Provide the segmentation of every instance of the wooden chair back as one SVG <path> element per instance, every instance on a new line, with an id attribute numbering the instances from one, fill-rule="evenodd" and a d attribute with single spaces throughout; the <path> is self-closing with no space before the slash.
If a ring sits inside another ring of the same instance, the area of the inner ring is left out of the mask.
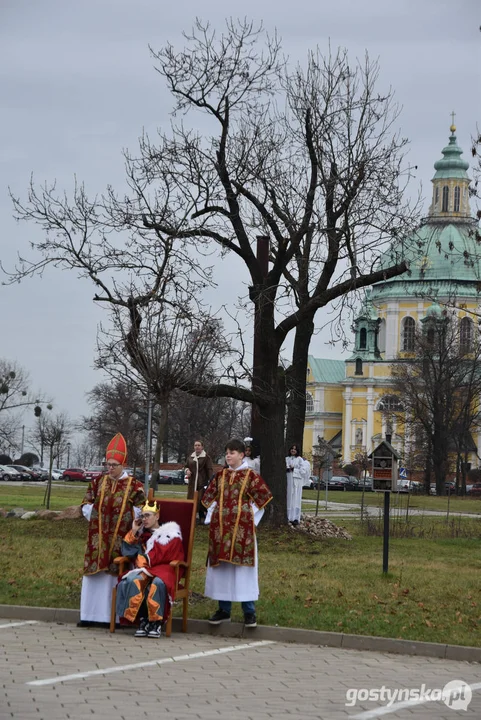
<path id="1" fill-rule="evenodd" d="M 196 522 L 196 516 L 198 504 L 198 493 L 196 492 L 193 499 L 182 499 L 158 498 L 157 501 L 160 505 L 159 521 L 161 525 L 166 522 L 174 521 L 177 522 L 181 529 L 184 549 L 184 558 L 187 565 L 186 571 L 182 580 L 183 585 L 188 587 L 190 577 Z M 151 502 L 155 499 L 154 492 L 151 488 L 149 491 L 149 501 Z"/>

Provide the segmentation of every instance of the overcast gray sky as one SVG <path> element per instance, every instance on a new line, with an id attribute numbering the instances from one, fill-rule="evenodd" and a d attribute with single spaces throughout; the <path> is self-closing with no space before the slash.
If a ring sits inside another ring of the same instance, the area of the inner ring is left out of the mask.
<path id="1" fill-rule="evenodd" d="M 181 29 L 189 29 L 196 15 L 221 27 L 226 15 L 242 14 L 263 22 L 268 29 L 276 27 L 283 40 L 284 49 L 292 61 L 303 60 L 309 47 L 345 46 L 352 56 L 362 56 L 366 49 L 381 62 L 381 86 L 392 86 L 403 109 L 398 126 L 411 141 L 410 162 L 418 167 L 418 181 L 422 181 L 425 195 L 429 199 L 433 166 L 448 138 L 451 110 L 455 109 L 458 140 L 469 160 L 470 139 L 480 118 L 479 1 L 473 0 L 298 0 L 291 4 L 262 0 L 245 0 L 241 5 L 218 0 L 170 3 L 147 0 L 0 0 L 0 143 L 0 227 L 1 259 L 7 267 L 13 264 L 17 250 L 26 250 L 28 241 L 40 237 L 37 227 L 14 223 L 6 186 L 24 198 L 31 171 L 38 182 L 57 179 L 58 188 L 71 188 L 74 173 L 84 181 L 90 194 L 102 191 L 108 182 L 118 187 L 123 183 L 122 147 L 135 148 L 142 127 L 151 131 L 169 121 L 169 97 L 158 74 L 154 71 L 147 44 L 159 49 L 167 40 L 179 45 Z M 12 287 L 0 287 L 1 319 L 0 357 L 18 360 L 30 373 L 33 386 L 50 394 L 59 410 L 68 410 L 73 419 L 87 412 L 85 392 L 102 378 L 93 368 L 96 331 L 103 312 L 92 303 L 93 287 L 69 273 L 50 269 L 42 276 Z M 325 335 L 314 338 L 311 352 L 318 356 L 340 357 L 340 351 L 327 348 Z M 221 293 L 227 292 L 227 283 L 221 283 Z"/>

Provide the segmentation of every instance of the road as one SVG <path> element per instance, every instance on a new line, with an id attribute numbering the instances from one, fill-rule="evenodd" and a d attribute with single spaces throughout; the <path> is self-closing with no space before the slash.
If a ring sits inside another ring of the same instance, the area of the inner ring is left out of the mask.
<path id="1" fill-rule="evenodd" d="M 119 631 L 112 635 L 106 630 L 80 629 L 73 625 L 0 620 L 0 641 L 4 649 L 0 657 L 0 718 L 20 720 L 126 720 L 163 717 L 173 720 L 261 720 L 281 718 L 331 720 L 373 720 L 378 717 L 427 720 L 455 720 L 459 715 L 468 720 L 481 717 L 481 689 L 479 665 L 424 657 L 414 657 L 296 644 L 256 641 L 256 630 L 246 639 L 175 633 L 171 637 L 158 640 L 134 639 L 129 631 Z M 457 711 L 439 699 L 442 687 L 454 679 L 470 685 L 458 701 L 453 694 L 446 699 L 454 707 L 460 703 L 468 708 L 465 712 Z"/>

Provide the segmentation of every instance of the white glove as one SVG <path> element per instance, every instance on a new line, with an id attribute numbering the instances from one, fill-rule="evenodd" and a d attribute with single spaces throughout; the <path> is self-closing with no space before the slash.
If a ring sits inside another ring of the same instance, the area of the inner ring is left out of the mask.
<path id="1" fill-rule="evenodd" d="M 90 521 L 91 516 L 93 508 L 93 503 L 90 503 L 82 505 L 82 513 L 84 517 L 87 521 Z"/>

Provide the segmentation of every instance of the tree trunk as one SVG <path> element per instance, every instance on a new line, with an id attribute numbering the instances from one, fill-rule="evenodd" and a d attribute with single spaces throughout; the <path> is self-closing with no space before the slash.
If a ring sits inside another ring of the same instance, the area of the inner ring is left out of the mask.
<path id="1" fill-rule="evenodd" d="M 446 475 L 448 463 L 448 455 L 447 450 L 448 444 L 448 440 L 441 428 L 436 428 L 433 435 L 432 452 L 432 464 L 435 478 L 437 495 L 445 495 L 446 491 Z"/>
<path id="2" fill-rule="evenodd" d="M 302 455 L 306 408 L 306 378 L 308 363 L 308 356 L 310 343 L 314 329 L 313 316 L 309 316 L 296 327 L 292 359 L 292 363 L 287 372 L 287 391 L 288 395 L 286 433 L 286 450 L 294 444 L 298 446 Z"/>
<path id="3" fill-rule="evenodd" d="M 265 519 L 271 526 L 279 526 L 287 523 L 287 488 L 284 445 L 285 398 L 282 392 L 282 386 L 284 382 L 284 374 L 282 368 L 278 368 L 278 394 L 277 399 L 264 406 L 259 407 L 260 414 L 262 421 L 260 428 L 261 468 L 261 475 L 268 485 L 274 497 L 273 501 L 267 506 Z"/>
<path id="4" fill-rule="evenodd" d="M 156 490 L 158 483 L 158 476 L 160 465 L 160 460 L 164 443 L 166 432 L 168 413 L 168 401 L 164 398 L 159 400 L 160 408 L 160 413 L 156 443 L 156 447 L 154 456 L 150 487 Z"/>
<path id="5" fill-rule="evenodd" d="M 265 519 L 270 525 L 277 526 L 287 523 L 287 490 L 284 444 L 285 406 L 285 372 L 279 365 L 279 348 L 274 328 L 273 304 L 267 301 L 262 294 L 257 316 L 259 325 L 258 361 L 253 369 L 252 389 L 255 394 L 260 420 L 258 427 L 258 437 L 261 461 L 261 474 L 273 493 L 274 499 L 267 507 Z"/>
<path id="6" fill-rule="evenodd" d="M 54 456 L 53 444 L 50 449 L 49 460 L 49 475 L 47 483 L 46 494 L 46 499 L 45 506 L 47 510 L 50 509 L 51 485 L 52 487 L 52 472 Z"/>
<path id="7" fill-rule="evenodd" d="M 424 489 L 426 494 L 428 495 L 430 494 L 432 463 L 431 461 L 432 455 L 431 445 L 429 448 L 426 454 L 426 465 L 424 475 Z"/>
<path id="8" fill-rule="evenodd" d="M 167 402 L 165 409 L 165 422 L 163 435 L 162 456 L 162 463 L 168 463 L 169 461 L 169 417 L 168 419 L 169 411 L 169 406 Z"/>

